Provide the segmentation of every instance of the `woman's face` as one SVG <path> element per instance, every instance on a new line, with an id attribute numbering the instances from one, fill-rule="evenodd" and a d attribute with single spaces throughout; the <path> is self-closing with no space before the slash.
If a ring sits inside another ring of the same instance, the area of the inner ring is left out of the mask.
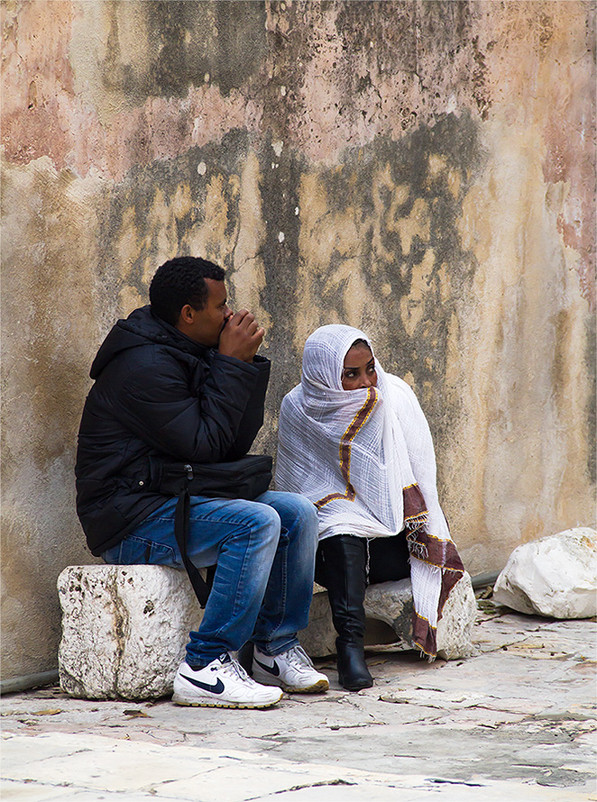
<path id="1" fill-rule="evenodd" d="M 346 355 L 344 361 L 342 377 L 342 386 L 344 390 L 353 390 L 377 386 L 377 374 L 375 368 L 375 360 L 369 347 L 363 343 L 358 343 L 350 348 Z"/>

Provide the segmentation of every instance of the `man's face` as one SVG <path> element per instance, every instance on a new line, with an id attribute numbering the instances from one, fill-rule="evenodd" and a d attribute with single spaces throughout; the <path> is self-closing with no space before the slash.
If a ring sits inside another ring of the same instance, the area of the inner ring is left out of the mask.
<path id="1" fill-rule="evenodd" d="M 208 295 L 206 303 L 203 309 L 197 310 L 189 305 L 183 306 L 177 327 L 190 338 L 203 345 L 210 347 L 214 347 L 218 345 L 220 334 L 228 318 L 233 314 L 227 303 L 227 295 L 224 282 L 208 278 L 204 279 L 208 289 Z"/>

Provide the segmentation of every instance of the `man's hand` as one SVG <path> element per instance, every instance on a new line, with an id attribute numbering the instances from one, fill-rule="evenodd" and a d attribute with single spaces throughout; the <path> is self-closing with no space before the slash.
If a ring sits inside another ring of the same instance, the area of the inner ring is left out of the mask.
<path id="1" fill-rule="evenodd" d="M 244 309 L 231 316 L 227 321 L 220 335 L 219 344 L 219 353 L 237 358 L 242 361 L 251 362 L 262 342 L 265 330 L 258 326 L 253 314 Z"/>

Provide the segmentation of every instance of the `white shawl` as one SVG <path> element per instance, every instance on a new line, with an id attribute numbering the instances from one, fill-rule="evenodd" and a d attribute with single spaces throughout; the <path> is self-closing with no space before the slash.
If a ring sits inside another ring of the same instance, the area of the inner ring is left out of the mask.
<path id="1" fill-rule="evenodd" d="M 275 480 L 277 489 L 304 494 L 319 508 L 320 539 L 339 534 L 352 534 L 369 538 L 396 535 L 406 528 L 411 556 L 411 577 L 415 610 L 414 643 L 428 655 L 435 656 L 435 630 L 447 594 L 462 574 L 462 568 L 437 496 L 435 456 L 429 426 L 413 391 L 403 380 L 385 372 L 376 361 L 377 387 L 345 391 L 341 385 L 344 357 L 356 339 L 364 339 L 373 351 L 369 338 L 357 328 L 334 324 L 319 328 L 306 340 L 301 383 L 283 398 L 280 415 L 278 450 Z"/>

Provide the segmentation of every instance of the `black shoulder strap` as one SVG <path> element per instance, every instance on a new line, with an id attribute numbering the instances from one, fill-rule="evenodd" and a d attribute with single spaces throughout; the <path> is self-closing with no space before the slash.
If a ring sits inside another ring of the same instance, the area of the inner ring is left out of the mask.
<path id="1" fill-rule="evenodd" d="M 211 584 L 211 579 L 213 582 L 213 569 L 208 569 L 208 582 L 205 582 L 196 566 L 189 560 L 187 553 L 187 546 L 189 530 L 190 502 L 190 496 L 187 489 L 179 495 L 175 512 L 175 535 L 185 568 L 188 574 L 190 581 L 201 607 L 205 607 L 209 595 Z"/>

